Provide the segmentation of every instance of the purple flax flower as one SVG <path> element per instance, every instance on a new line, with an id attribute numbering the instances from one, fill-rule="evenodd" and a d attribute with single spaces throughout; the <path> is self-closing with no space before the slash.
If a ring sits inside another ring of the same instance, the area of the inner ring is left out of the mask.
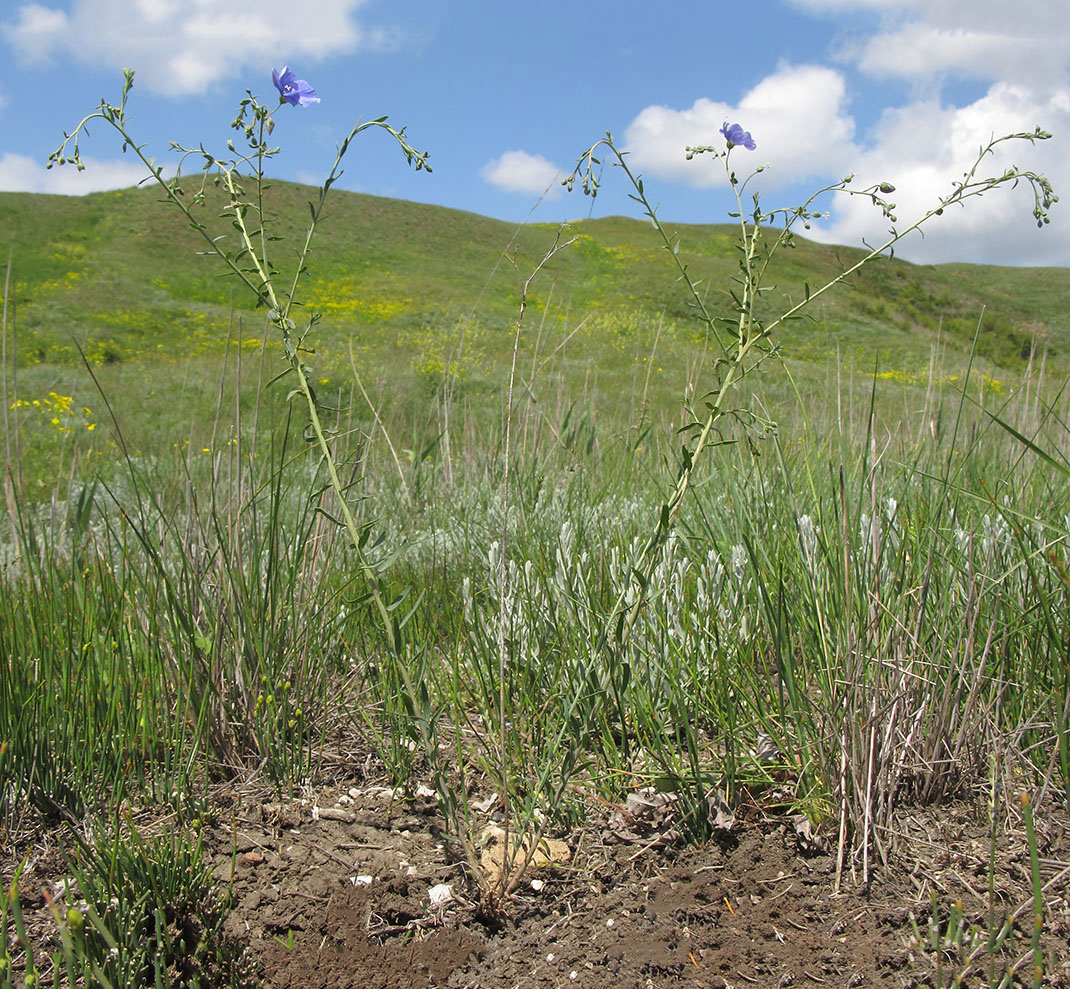
<path id="1" fill-rule="evenodd" d="M 725 138 L 729 149 L 737 145 L 741 145 L 748 150 L 755 150 L 756 144 L 750 133 L 744 130 L 738 122 L 730 125 L 725 121 L 720 131 Z"/>
<path id="2" fill-rule="evenodd" d="M 280 101 L 303 107 L 320 101 L 314 90 L 307 81 L 296 79 L 294 73 L 285 65 L 281 72 L 273 69 L 272 74 L 273 83 L 280 93 Z"/>

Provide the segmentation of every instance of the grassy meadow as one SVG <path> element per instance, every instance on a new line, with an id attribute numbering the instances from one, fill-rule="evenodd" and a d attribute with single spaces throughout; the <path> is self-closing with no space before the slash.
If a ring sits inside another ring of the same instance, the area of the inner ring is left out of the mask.
<path id="1" fill-rule="evenodd" d="M 516 830 L 562 834 L 645 785 L 676 794 L 680 835 L 704 842 L 721 826 L 713 808 L 804 815 L 834 848 L 842 880 L 867 884 L 893 853 L 896 808 L 969 797 L 992 807 L 994 831 L 1031 808 L 1070 803 L 1070 284 L 1065 271 L 876 261 L 819 301 L 774 340 L 779 352 L 743 381 L 659 559 L 626 649 L 606 652 L 617 601 L 630 601 L 635 564 L 677 476 L 681 435 L 710 386 L 713 349 L 650 225 L 618 217 L 574 223 L 530 287 L 518 336 L 523 286 L 560 231 L 344 192 L 333 199 L 310 262 L 303 301 L 322 316 L 304 346 L 371 567 L 406 649 L 390 649 L 372 610 L 367 575 L 335 522 L 338 510 L 299 409 L 288 401 L 278 342 L 152 190 L 129 190 L 77 198 L 0 194 L 0 227 L 12 249 L 4 295 L 3 408 L 7 466 L 0 547 L 0 846 L 15 849 L 39 828 L 108 820 L 130 805 L 171 807 L 190 859 L 213 785 L 258 776 L 288 794 L 336 759 L 340 739 L 362 738 L 396 786 L 430 780 L 454 836 L 475 856 L 469 799 L 477 784 L 498 793 Z M 779 312 L 862 256 L 859 251 L 801 241 L 779 254 L 761 306 Z M 737 227 L 679 226 L 680 253 L 714 310 L 731 315 Z M 282 245 L 303 230 L 307 189 L 279 182 L 268 192 Z M 154 869 L 178 852 L 135 842 Z M 107 871 L 98 849 L 81 868 Z"/>

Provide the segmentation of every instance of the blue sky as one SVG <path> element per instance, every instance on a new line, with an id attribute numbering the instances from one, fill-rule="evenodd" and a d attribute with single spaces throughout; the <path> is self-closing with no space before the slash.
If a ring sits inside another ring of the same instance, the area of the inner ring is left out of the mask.
<path id="1" fill-rule="evenodd" d="M 0 78 L 0 190 L 72 193 L 131 185 L 142 176 L 110 132 L 98 123 L 81 146 L 89 168 L 44 171 L 44 161 L 68 130 L 103 97 L 117 99 L 125 66 L 138 71 L 129 107 L 134 135 L 164 162 L 170 140 L 224 151 L 234 108 L 246 89 L 274 102 L 271 69 L 288 65 L 315 87 L 322 103 L 306 108 L 280 107 L 274 139 L 284 150 L 271 166 L 277 177 L 318 183 L 329 169 L 336 145 L 358 118 L 386 115 L 432 156 L 433 175 L 411 173 L 382 133 L 363 134 L 348 156 L 341 188 L 440 204 L 512 221 L 580 219 L 593 207 L 579 192 L 563 193 L 554 179 L 608 129 L 629 152 L 663 218 L 671 222 L 722 222 L 733 204 L 713 159 L 684 159 L 685 145 L 715 143 L 722 121 L 740 122 L 758 141 L 746 163 L 769 166 L 758 179 L 765 206 L 792 206 L 811 190 L 857 172 L 857 183 L 894 182 L 899 218 L 904 222 L 945 194 L 991 136 L 1042 126 L 1056 136 L 1042 145 L 1016 144 L 1009 156 L 991 161 L 992 172 L 1012 163 L 1047 174 L 1070 197 L 1070 6 L 1065 0 L 1018 0 L 1011 14 L 1003 0 L 757 0 L 747 3 L 540 0 L 540 4 L 471 0 L 0 0 L 0 55 L 9 69 Z M 1001 192 L 937 219 L 924 239 L 915 234 L 897 252 L 913 260 L 1070 265 L 1070 200 L 1056 206 L 1050 226 L 1039 232 L 1031 219 L 1032 197 L 1021 189 Z M 840 244 L 879 240 L 889 224 L 857 198 L 829 197 L 813 236 Z M 607 175 L 593 214 L 635 213 L 620 175 Z"/>

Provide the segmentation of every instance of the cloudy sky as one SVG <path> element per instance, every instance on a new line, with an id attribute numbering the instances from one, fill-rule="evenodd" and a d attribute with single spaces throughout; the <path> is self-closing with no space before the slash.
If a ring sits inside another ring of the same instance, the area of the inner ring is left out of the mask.
<path id="1" fill-rule="evenodd" d="M 1019 141 L 985 166 L 996 173 L 1012 163 L 1048 175 L 1067 201 L 1056 206 L 1050 226 L 1036 230 L 1028 189 L 1004 190 L 941 217 L 897 248 L 900 255 L 921 262 L 961 260 L 1070 266 L 1070 2 L 1059 0 L 839 0 L 682 0 L 661 4 L 624 0 L 541 0 L 538 5 L 484 0 L 0 0 L 0 190 L 75 193 L 134 184 L 143 174 L 99 121 L 81 145 L 87 171 L 43 168 L 49 152 L 101 98 L 118 99 L 124 66 L 137 70 L 129 108 L 135 138 L 165 162 L 170 141 L 224 152 L 235 107 L 247 90 L 274 104 L 271 68 L 288 65 L 317 89 L 319 105 L 279 108 L 273 140 L 284 148 L 271 167 L 277 177 L 318 183 L 331 165 L 336 145 L 357 119 L 387 115 L 432 157 L 433 174 L 413 174 L 379 131 L 363 134 L 348 156 L 341 187 L 445 205 L 513 221 L 579 219 L 593 209 L 579 192 L 564 193 L 556 180 L 607 130 L 629 151 L 665 221 L 722 222 L 733 204 L 714 159 L 685 160 L 684 146 L 716 143 L 722 122 L 740 122 L 758 142 L 756 151 L 735 150 L 736 166 L 765 165 L 757 183 L 766 207 L 795 205 L 809 192 L 855 172 L 859 184 L 893 182 L 901 222 L 945 196 L 992 136 L 1044 127 L 1055 138 L 1038 146 Z M 823 202 L 830 215 L 812 234 L 835 243 L 879 242 L 889 225 L 871 205 L 841 196 Z M 606 175 L 593 214 L 636 213 L 620 175 Z"/>

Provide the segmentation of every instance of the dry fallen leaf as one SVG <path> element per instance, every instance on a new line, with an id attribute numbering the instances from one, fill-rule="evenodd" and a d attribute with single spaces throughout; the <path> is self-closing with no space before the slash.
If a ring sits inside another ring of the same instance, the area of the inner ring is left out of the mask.
<path id="1" fill-rule="evenodd" d="M 506 841 L 506 831 L 498 825 L 490 825 L 481 834 L 482 851 L 480 863 L 489 884 L 496 885 L 505 871 Z M 571 857 L 571 850 L 565 841 L 544 837 L 540 839 L 531 854 L 529 869 L 544 868 L 553 864 L 567 863 Z M 526 859 L 534 837 L 530 834 L 522 837 L 514 832 L 510 832 L 508 838 L 508 851 L 514 871 L 518 870 Z"/>

